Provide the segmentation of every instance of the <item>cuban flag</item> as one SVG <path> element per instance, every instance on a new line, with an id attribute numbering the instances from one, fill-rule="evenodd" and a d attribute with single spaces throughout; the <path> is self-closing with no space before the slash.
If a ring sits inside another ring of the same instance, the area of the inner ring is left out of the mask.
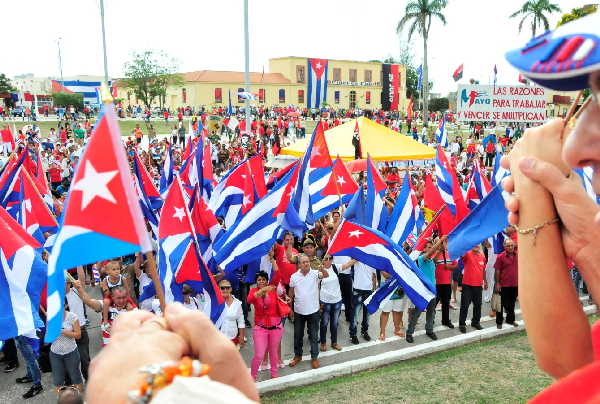
<path id="1" fill-rule="evenodd" d="M 18 181 L 18 174 L 27 156 L 27 151 L 23 150 L 17 159 L 9 159 L 4 168 L 0 177 L 0 204 L 5 207 L 14 197 L 13 193 L 19 189 L 15 189 Z"/>
<path id="2" fill-rule="evenodd" d="M 200 252 L 205 261 L 211 270 L 216 270 L 216 265 L 213 258 L 214 253 L 213 245 L 216 240 L 224 234 L 224 230 L 217 220 L 214 214 L 208 207 L 203 198 L 199 196 L 198 188 L 196 187 L 190 201 L 189 206 L 192 223 L 196 233 L 196 237 Z"/>
<path id="3" fill-rule="evenodd" d="M 255 188 L 256 196 L 256 200 L 257 200 L 263 197 L 267 194 L 267 186 L 265 180 L 265 176 L 264 165 L 262 156 L 259 154 L 247 160 L 250 168 L 252 179 Z"/>
<path id="4" fill-rule="evenodd" d="M 491 186 L 494 187 L 501 183 L 502 179 L 507 176 L 510 175 L 510 171 L 505 169 L 500 165 L 500 161 L 502 157 L 502 153 L 496 151 L 496 156 L 495 156 L 493 172 L 491 180 Z"/>
<path id="5" fill-rule="evenodd" d="M 448 206 L 449 211 L 454 215 L 456 215 L 456 206 L 453 195 L 453 186 L 452 169 L 448 161 L 444 150 L 438 145 L 435 166 L 435 171 L 437 183 L 437 187 L 444 203 Z"/>
<path id="6" fill-rule="evenodd" d="M 380 307 L 383 303 L 389 300 L 392 294 L 399 286 L 399 280 L 395 277 L 390 277 L 376 290 L 365 299 L 364 304 L 370 314 L 374 314 Z"/>
<path id="7" fill-rule="evenodd" d="M 320 121 L 316 126 L 301 163 L 299 174 L 298 182 L 292 204 L 296 209 L 300 218 L 309 226 L 335 208 L 339 206 L 339 198 L 335 195 L 324 195 L 323 191 L 329 181 L 332 172 L 333 164 L 331 160 L 327 143 L 325 137 L 322 123 Z"/>
<path id="8" fill-rule="evenodd" d="M 439 125 L 435 132 L 437 144 L 444 148 L 448 148 L 448 133 L 446 127 L 446 118 L 445 113 L 440 120 L 440 121 Z"/>
<path id="9" fill-rule="evenodd" d="M 36 159 L 35 164 L 36 169 L 32 172 L 30 172 L 31 177 L 48 208 L 54 213 L 53 199 L 47 179 L 46 173 L 44 172 L 40 151 L 39 147 L 35 154 Z"/>
<path id="10" fill-rule="evenodd" d="M 374 229 L 359 224 L 344 220 L 340 226 L 328 249 L 328 254 L 335 255 L 349 256 L 369 266 L 383 270 L 389 273 L 398 281 L 413 304 L 421 311 L 425 310 L 428 304 L 436 295 L 436 289 L 424 275 L 409 256 L 403 251 L 401 247 L 384 234 Z"/>
<path id="11" fill-rule="evenodd" d="M 484 174 L 481 170 L 478 159 L 473 159 L 473 169 L 471 179 L 467 191 L 467 197 L 468 205 L 469 209 L 473 209 L 488 195 L 492 188 L 490 184 Z"/>
<path id="12" fill-rule="evenodd" d="M 180 169 L 180 175 L 183 183 L 192 189 L 197 183 L 201 191 L 201 195 L 208 204 L 212 194 L 213 189 L 216 184 L 214 180 L 211 156 L 210 142 L 205 143 L 205 138 L 201 135 L 198 139 L 198 143 L 193 154 L 184 163 Z"/>
<path id="13" fill-rule="evenodd" d="M 238 97 L 242 99 L 255 101 L 257 99 L 256 95 L 246 91 L 240 91 L 242 92 L 238 92 Z"/>
<path id="14" fill-rule="evenodd" d="M 351 199 L 353 194 L 357 193 L 358 186 L 352 177 L 343 161 L 338 156 L 334 162 L 333 165 L 332 173 L 327 184 L 321 193 L 324 195 L 336 195 L 342 199 L 342 203 L 348 203 Z"/>
<path id="15" fill-rule="evenodd" d="M 267 254 L 276 240 L 281 229 L 280 222 L 285 214 L 290 199 L 292 180 L 297 174 L 297 169 L 290 172 L 276 183 L 268 194 L 263 198 L 245 215 L 219 238 L 214 245 L 215 255 L 215 262 L 226 272 L 230 272 Z"/>
<path id="16" fill-rule="evenodd" d="M 158 210 L 162 205 L 163 201 L 159 192 L 156 188 L 152 179 L 141 160 L 137 152 L 134 151 L 133 168 L 134 179 L 137 191 L 140 193 L 140 198 L 147 200 L 149 207 L 153 210 Z"/>
<path id="17" fill-rule="evenodd" d="M 17 200 L 15 204 L 11 206 L 11 214 L 15 219 L 40 245 L 44 245 L 46 239 L 43 234 L 47 232 L 53 234 L 57 232 L 58 224 L 55 217 L 50 211 L 42 198 L 27 171 L 21 167 L 19 175 L 19 191 L 17 194 Z"/>
<path id="18" fill-rule="evenodd" d="M 254 206 L 255 198 L 254 187 L 250 168 L 247 159 L 230 170 L 217 185 L 212 193 L 208 206 L 216 215 L 224 218 L 224 223 L 226 228 L 230 228 L 244 215 Z"/>
<path id="19" fill-rule="evenodd" d="M 63 214 L 63 222 L 55 241 L 48 263 L 48 298 L 46 343 L 54 341 L 59 334 L 62 326 L 65 287 L 64 270 L 116 257 L 152 250 L 151 243 L 132 181 L 129 165 L 112 105 L 104 105 L 92 135 L 82 154 L 71 184 L 70 190 Z"/>
<path id="20" fill-rule="evenodd" d="M 385 231 L 387 226 L 388 214 L 387 208 L 383 201 L 382 196 L 386 189 L 386 185 L 374 166 L 369 155 L 367 162 L 366 194 L 362 184 L 352 198 L 344 215 L 345 218 L 362 224 L 381 231 Z"/>
<path id="21" fill-rule="evenodd" d="M 417 236 L 419 235 L 424 225 L 424 219 L 415 194 L 412 188 L 409 171 L 407 171 L 399 194 L 397 198 L 387 226 L 386 234 L 401 247 L 411 234 Z"/>
<path id="22" fill-rule="evenodd" d="M 600 204 L 600 199 L 594 190 L 592 185 L 593 169 L 592 167 L 586 167 L 582 168 L 575 168 L 574 171 L 580 176 L 583 186 L 590 198 Z"/>
<path id="23" fill-rule="evenodd" d="M 40 248 L 40 244 L 25 231 L 4 209 L 0 207 L 0 231 L 2 235 L 0 239 L 0 325 L 0 342 L 18 336 L 24 336 L 36 341 L 35 329 L 43 327 L 43 322 L 39 316 L 38 312 L 41 294 L 47 279 L 47 265 L 36 250 Z"/>
<path id="24" fill-rule="evenodd" d="M 161 197 L 165 198 L 169 188 L 174 179 L 174 165 L 172 153 L 171 145 L 167 145 L 167 149 L 165 155 L 165 159 L 163 163 L 163 167 L 161 171 L 159 186 L 160 192 Z"/>
<path id="25" fill-rule="evenodd" d="M 327 91 L 327 82 L 328 60 L 324 59 L 308 58 L 308 77 L 307 100 L 307 108 L 317 108 L 321 107 L 321 104 L 326 101 Z"/>

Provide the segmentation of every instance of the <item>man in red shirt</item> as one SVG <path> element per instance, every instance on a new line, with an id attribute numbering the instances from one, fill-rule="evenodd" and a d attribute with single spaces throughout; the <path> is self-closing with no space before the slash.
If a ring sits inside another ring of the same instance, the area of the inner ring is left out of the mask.
<path id="1" fill-rule="evenodd" d="M 488 286 L 485 277 L 486 258 L 481 251 L 480 245 L 477 245 L 468 252 L 462 258 L 464 265 L 462 284 L 462 289 L 461 304 L 459 318 L 459 328 L 462 333 L 466 333 L 466 319 L 470 304 L 473 303 L 473 314 L 471 324 L 472 327 L 480 330 L 484 328 L 480 325 L 482 297 L 482 284 L 485 290 Z"/>
<path id="2" fill-rule="evenodd" d="M 518 294 L 518 260 L 515 242 L 511 239 L 504 240 L 504 252 L 499 254 L 494 265 L 495 271 L 495 288 L 501 295 L 501 303 L 502 309 L 496 313 L 496 322 L 498 330 L 502 328 L 503 318 L 502 310 L 506 311 L 506 323 L 517 327 L 518 325 L 515 321 L 515 305 Z"/>
<path id="3" fill-rule="evenodd" d="M 441 302 L 442 308 L 442 325 L 451 329 L 455 326 L 451 323 L 449 315 L 451 294 L 451 285 L 452 273 L 458 266 L 458 262 L 447 259 L 449 253 L 445 250 L 447 243 L 445 240 L 444 245 L 444 249 L 435 256 L 435 272 L 436 290 L 437 294 L 436 298 L 436 302 Z"/>
<path id="4" fill-rule="evenodd" d="M 283 244 L 275 244 L 274 251 L 275 258 L 278 268 L 278 270 L 271 283 L 276 285 L 280 281 L 288 290 L 291 275 L 297 271 L 296 264 L 287 259 L 286 252 L 288 246 L 292 246 L 292 255 L 297 255 L 298 251 L 293 248 L 294 242 L 294 236 L 290 233 L 286 233 L 283 240 Z"/>

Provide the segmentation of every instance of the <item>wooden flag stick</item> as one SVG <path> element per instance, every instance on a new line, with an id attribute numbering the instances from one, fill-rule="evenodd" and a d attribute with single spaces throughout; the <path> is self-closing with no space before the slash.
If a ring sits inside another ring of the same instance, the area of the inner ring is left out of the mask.
<path id="1" fill-rule="evenodd" d="M 161 312 L 164 314 L 165 306 L 165 302 L 164 291 L 158 275 L 156 263 L 153 251 L 146 253 L 148 267 L 147 270 L 149 276 L 153 282 L 155 287 L 156 294 L 159 300 Z"/>

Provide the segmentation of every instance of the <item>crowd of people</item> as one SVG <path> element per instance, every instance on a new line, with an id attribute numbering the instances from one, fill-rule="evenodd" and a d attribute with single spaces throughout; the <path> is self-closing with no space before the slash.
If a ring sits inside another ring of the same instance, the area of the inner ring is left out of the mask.
<path id="1" fill-rule="evenodd" d="M 284 366 L 281 343 L 286 323 L 293 322 L 294 354 L 288 365 L 293 368 L 302 360 L 305 329 L 308 334 L 312 368 L 319 368 L 319 352 L 343 349 L 338 337 L 339 319 L 343 310 L 351 344 L 370 341 L 369 314 L 364 301 L 389 278 L 390 274 L 348 257 L 327 255 L 326 251 L 341 222 L 344 209 L 331 211 L 300 239 L 287 232 L 262 260 L 254 279 L 247 279 L 247 265 L 231 273 L 215 273 L 227 312 L 219 330 L 241 350 L 251 337 L 254 351 L 249 373 L 256 381 L 260 370 L 269 368 L 271 377 L 278 377 L 278 369 Z M 68 386 L 82 392 L 90 363 L 87 309 L 101 313 L 102 346 L 110 345 L 113 323 L 122 314 L 139 309 L 158 314 L 162 312 L 157 297 L 140 300 L 141 291 L 151 282 L 143 256 L 136 255 L 74 269 L 67 285 L 67 302 L 61 336 L 46 349 L 49 360 L 44 370 L 51 370 L 55 387 L 62 391 Z M 516 327 L 515 306 L 518 295 L 517 233 L 512 226 L 505 230 L 504 252 L 496 256 L 488 243 L 476 246 L 459 260 L 448 259 L 446 236 L 435 234 L 414 260 L 436 289 L 438 295 L 426 308 L 425 334 L 434 341 L 438 338 L 434 331 L 436 310 L 441 310 L 441 324 L 451 330 L 450 310 L 459 310 L 458 329 L 467 333 L 467 315 L 472 305 L 471 327 L 480 330 L 482 301 L 491 299 L 491 289 L 501 295 L 500 309 L 492 313 L 499 329 L 505 323 Z M 250 132 L 246 131 L 242 114 L 238 116 L 238 127 L 231 129 L 229 123 L 234 116 L 223 116 L 220 126 L 204 133 L 211 142 L 211 157 L 216 181 L 241 160 L 260 154 L 266 161 L 305 133 L 306 119 L 321 119 L 325 128 L 340 125 L 360 112 L 328 112 L 319 118 L 305 111 L 299 116 L 290 117 L 287 108 L 256 109 Z M 70 117 L 44 133 L 33 123 L 16 132 L 17 149 L 40 150 L 42 165 L 54 197 L 54 214 L 60 215 L 81 152 L 93 130 L 90 120 Z M 182 165 L 188 144 L 207 127 L 206 114 L 194 115 L 192 110 L 179 110 L 171 133 L 158 136 L 151 124 L 138 125 L 123 139 L 131 162 L 136 151 L 157 186 L 167 150 L 171 151 L 176 170 Z M 521 136 L 523 128 L 518 126 L 499 129 L 492 125 L 473 124 L 461 132 L 459 125 L 446 150 L 461 186 L 466 190 L 476 161 L 490 178 L 498 151 L 507 154 Z M 380 308 L 378 339 L 385 342 L 387 325 L 392 312 L 393 334 L 412 344 L 420 313 L 400 286 Z M 431 171 L 431 165 L 403 166 L 385 163 L 379 165 L 379 173 L 386 183 L 385 202 L 391 213 L 403 180 L 400 170 L 408 170 L 418 203 L 423 206 L 425 180 Z M 18 337 L 4 344 L 5 373 L 18 369 L 17 346 L 27 364 L 27 374 L 16 379 L 17 383 L 33 383 L 23 398 L 33 397 L 41 392 L 40 365 L 24 338 Z M 430 146 L 437 146 L 432 124 L 417 134 L 415 122 L 377 111 L 370 118 Z M 184 284 L 183 305 L 189 310 L 204 311 L 204 296 Z M 90 298 L 90 287 L 100 287 L 101 299 Z M 404 248 L 408 254 L 413 246 L 406 242 Z M 356 177 L 359 182 L 365 177 L 360 172 Z M 267 168 L 266 175 L 277 173 Z M 183 114 L 191 116 L 184 122 Z M 217 109 L 214 114 L 225 114 Z"/>

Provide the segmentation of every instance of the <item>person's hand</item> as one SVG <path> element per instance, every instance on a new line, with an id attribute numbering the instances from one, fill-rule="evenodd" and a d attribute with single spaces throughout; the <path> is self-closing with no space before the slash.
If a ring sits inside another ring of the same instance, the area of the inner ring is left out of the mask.
<path id="1" fill-rule="evenodd" d="M 559 216 L 562 222 L 562 242 L 566 254 L 577 262 L 579 254 L 585 250 L 594 250 L 594 245 L 600 238 L 600 230 L 594 223 L 593 219 L 600 209 L 592 199 L 586 193 L 577 174 L 573 173 L 561 158 L 562 143 L 560 137 L 564 123 L 560 120 L 554 120 L 538 128 L 528 130 L 525 136 L 516 143 L 509 156 L 503 157 L 501 164 L 504 168 L 517 167 L 519 173 L 545 188 L 551 194 Z M 516 225 L 519 221 L 519 198 L 514 194 L 508 197 L 505 204 L 509 212 L 509 223 Z M 502 186 L 506 192 L 513 192 L 515 187 L 515 178 L 511 176 L 503 179 Z M 565 173 L 570 173 L 568 179 Z"/>
<path id="2" fill-rule="evenodd" d="M 487 290 L 488 288 L 488 283 L 485 279 L 484 281 L 484 290 Z"/>
<path id="3" fill-rule="evenodd" d="M 167 306 L 165 312 L 165 318 L 169 328 L 179 335 L 187 344 L 186 352 L 211 367 L 210 375 L 211 379 L 234 387 L 244 394 L 250 399 L 259 402 L 259 397 L 254 383 L 241 356 L 231 341 L 216 329 L 210 319 L 200 312 L 187 309 L 178 302 Z"/>
<path id="4" fill-rule="evenodd" d="M 238 344 L 240 348 L 240 349 L 244 348 L 244 347 L 246 343 L 243 338 L 239 338 L 239 340 Z"/>
<path id="5" fill-rule="evenodd" d="M 72 283 L 74 288 L 79 292 L 82 290 L 82 286 L 79 280 L 74 280 Z"/>
<path id="6" fill-rule="evenodd" d="M 501 285 L 498 283 L 496 283 L 495 286 L 495 290 L 496 292 L 500 292 L 501 290 Z"/>
<path id="7" fill-rule="evenodd" d="M 139 368 L 153 364 L 159 364 L 166 361 L 178 361 L 188 349 L 186 342 L 181 336 L 166 330 L 166 324 L 163 319 L 149 312 L 139 310 L 121 314 L 114 322 L 111 333 L 111 340 L 91 362 L 89 371 L 90 377 L 87 389 L 86 402 L 91 404 L 100 403 L 117 403 L 126 401 L 128 391 L 136 388 L 143 375 L 139 372 Z"/>

